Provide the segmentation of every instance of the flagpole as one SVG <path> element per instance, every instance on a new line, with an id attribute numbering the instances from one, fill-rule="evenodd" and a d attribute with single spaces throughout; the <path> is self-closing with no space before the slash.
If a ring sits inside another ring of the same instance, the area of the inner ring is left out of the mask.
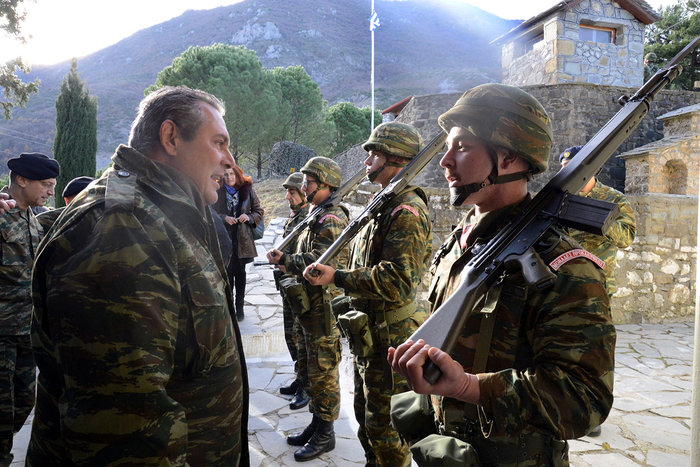
<path id="1" fill-rule="evenodd" d="M 371 0 L 371 22 L 370 26 L 371 32 L 371 122 L 370 133 L 374 128 L 374 113 L 375 105 L 374 82 L 374 31 L 375 27 L 373 27 L 372 22 L 373 22 L 375 13 L 374 8 L 374 0 Z"/>

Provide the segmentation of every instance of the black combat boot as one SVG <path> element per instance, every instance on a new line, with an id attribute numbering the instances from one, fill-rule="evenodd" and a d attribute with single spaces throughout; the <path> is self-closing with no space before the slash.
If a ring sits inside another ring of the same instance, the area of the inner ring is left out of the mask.
<path id="1" fill-rule="evenodd" d="M 334 423 L 333 421 L 324 421 L 319 419 L 318 425 L 315 431 L 307 443 L 302 447 L 295 451 L 294 456 L 296 461 L 301 462 L 311 460 L 316 458 L 322 454 L 335 448 L 335 436 L 333 427 Z"/>
<path id="2" fill-rule="evenodd" d="M 237 296 L 235 307 L 236 309 L 236 317 L 239 322 L 243 320 L 244 320 L 244 301 L 242 300 L 239 301 Z"/>
<path id="3" fill-rule="evenodd" d="M 316 415 L 313 415 L 312 421 L 303 431 L 303 432 L 288 436 L 287 441 L 288 444 L 294 446 L 304 446 L 310 439 L 315 432 L 320 420 Z"/>
<path id="4" fill-rule="evenodd" d="M 297 389 L 296 393 L 294 397 L 290 403 L 290 410 L 296 410 L 304 407 L 309 404 L 310 399 L 304 388 L 303 384 L 300 384 Z"/>
<path id="5" fill-rule="evenodd" d="M 303 386 L 300 379 L 295 379 L 290 385 L 281 387 L 279 391 L 281 394 L 286 395 L 295 395 L 297 391 L 298 387 Z"/>

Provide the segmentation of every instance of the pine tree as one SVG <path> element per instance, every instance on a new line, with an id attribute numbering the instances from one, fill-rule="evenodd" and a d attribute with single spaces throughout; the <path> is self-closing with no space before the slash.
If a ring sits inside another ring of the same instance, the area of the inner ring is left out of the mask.
<path id="1" fill-rule="evenodd" d="M 54 157 L 60 164 L 61 168 L 56 187 L 56 208 L 65 204 L 60 194 L 68 182 L 78 176 L 94 176 L 96 171 L 97 133 L 97 103 L 96 98 L 89 95 L 89 90 L 85 88 L 78 73 L 77 59 L 73 59 L 70 72 L 64 80 L 61 86 L 61 91 L 56 102 L 56 132 L 53 149 Z"/>

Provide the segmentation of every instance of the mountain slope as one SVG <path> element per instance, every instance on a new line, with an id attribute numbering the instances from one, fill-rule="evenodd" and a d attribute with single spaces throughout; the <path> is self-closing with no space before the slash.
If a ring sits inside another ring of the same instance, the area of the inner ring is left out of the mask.
<path id="1" fill-rule="evenodd" d="M 276 0 L 248 0 L 234 5 L 207 10 L 189 11 L 174 19 L 140 31 L 114 45 L 79 60 L 79 70 L 91 93 L 98 98 L 98 167 L 104 167 L 118 144 L 127 142 L 129 127 L 145 88 L 153 83 L 159 71 L 190 46 L 205 46 L 218 42 L 245 46 L 256 51 L 266 68 L 301 64 L 318 83 L 330 105 L 346 99 L 360 105 L 370 105 L 370 38 L 367 2 L 328 0 L 290 1 Z M 375 82 L 376 106 L 381 109 L 412 94 L 417 95 L 460 91 L 480 83 L 500 80 L 500 51 L 488 45 L 489 41 L 511 28 L 516 22 L 504 20 L 469 5 L 408 0 L 404 1 L 376 0 L 375 7 L 382 25 L 375 33 Z M 50 153 L 55 129 L 55 101 L 71 64 L 65 62 L 47 67 L 36 67 L 28 78 L 39 77 L 42 82 L 39 94 L 32 97 L 26 109 L 17 110 L 12 120 L 0 122 L 0 172 L 6 171 L 5 160 L 27 150 Z"/>

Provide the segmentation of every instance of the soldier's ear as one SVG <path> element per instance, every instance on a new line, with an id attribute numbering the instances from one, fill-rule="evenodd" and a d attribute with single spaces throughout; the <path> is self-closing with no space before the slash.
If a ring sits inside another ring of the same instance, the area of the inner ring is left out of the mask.
<path id="1" fill-rule="evenodd" d="M 29 180 L 23 176 L 19 175 L 16 175 L 15 180 L 16 184 L 22 188 L 26 188 L 28 186 Z"/>
<path id="2" fill-rule="evenodd" d="M 180 138 L 178 126 L 171 120 L 166 120 L 161 124 L 160 131 L 160 142 L 166 153 L 170 156 L 175 156 L 177 152 L 177 146 Z"/>

